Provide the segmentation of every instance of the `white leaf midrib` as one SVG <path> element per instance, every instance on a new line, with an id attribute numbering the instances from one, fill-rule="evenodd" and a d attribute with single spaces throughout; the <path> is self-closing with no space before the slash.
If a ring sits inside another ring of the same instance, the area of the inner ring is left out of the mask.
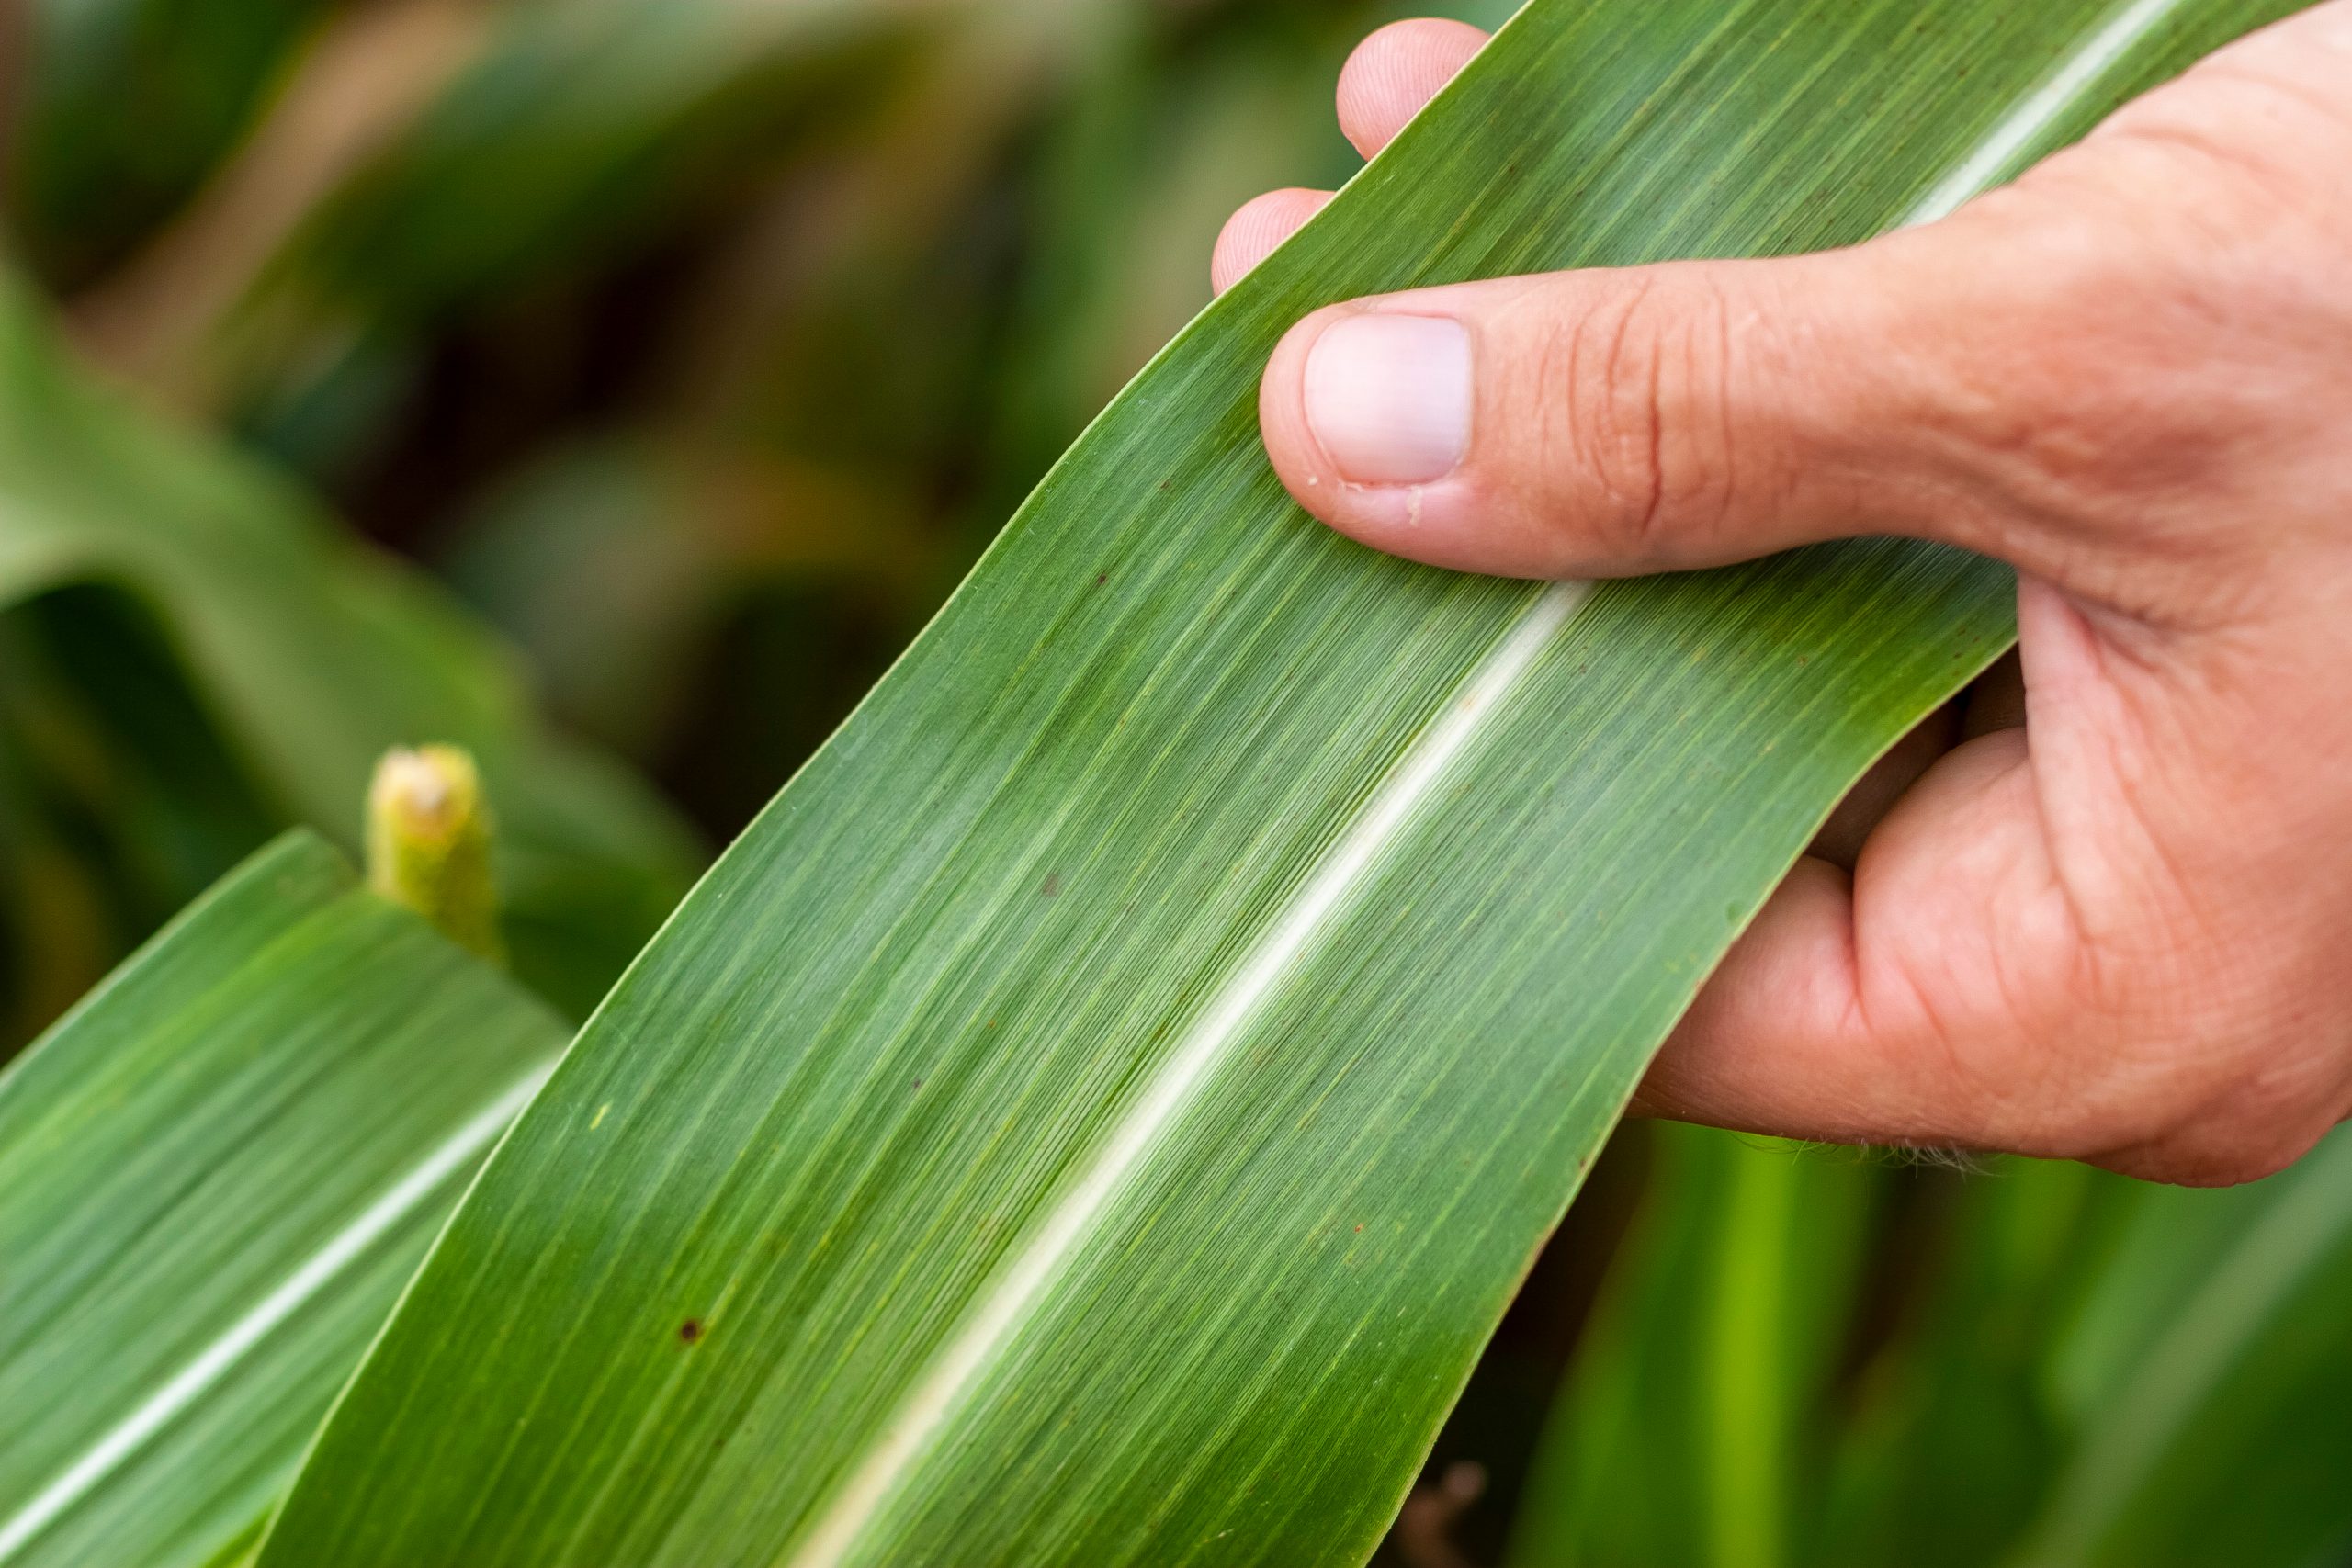
<path id="1" fill-rule="evenodd" d="M 1391 769 L 1351 828 L 1334 842 L 1105 1135 L 1081 1173 L 1070 1181 L 896 1412 L 789 1561 L 793 1568 L 823 1568 L 840 1562 L 899 1482 L 919 1459 L 1032 1304 L 1080 1247 L 1104 1210 L 1183 1111 L 1263 1003 L 1331 922 L 1391 844 L 1590 592 L 1591 583 L 1566 581 L 1543 588 Z"/>
<path id="2" fill-rule="evenodd" d="M 782 1568 L 841 1568 L 883 1506 L 950 1421 L 961 1401 L 1016 1329 L 1024 1312 L 1075 1252 L 1113 1198 L 1188 1103 L 1270 992 L 1296 964 L 1453 763 L 1476 741 L 1549 642 L 1589 596 L 1594 583 L 1562 581 L 1536 594 L 1478 668 L 1452 694 L 1440 717 L 1396 762 L 1357 821 L 1305 883 L 1106 1137 L 1083 1173 L 1069 1184 L 903 1401 Z M 1999 181 L 2144 38 L 2187 0 L 2126 0 L 1896 225 L 1916 226 L 1945 217 Z"/>
<path id="3" fill-rule="evenodd" d="M 491 1145 L 535 1094 L 551 1069 L 541 1066 L 509 1086 L 345 1224 L 269 1292 L 177 1371 L 163 1386 L 108 1430 L 5 1522 L 0 1522 L 0 1564 L 11 1559 L 226 1377 L 270 1334 L 317 1296 L 433 1195 L 447 1180 Z"/>

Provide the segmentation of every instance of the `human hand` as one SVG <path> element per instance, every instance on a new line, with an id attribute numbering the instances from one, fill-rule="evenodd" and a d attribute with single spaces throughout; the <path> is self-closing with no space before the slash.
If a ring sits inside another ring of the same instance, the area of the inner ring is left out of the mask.
<path id="1" fill-rule="evenodd" d="M 1963 546 L 2017 566 L 2025 722 L 1902 763 L 1904 788 L 1845 865 L 1808 855 L 1728 956 L 1648 1075 L 1637 1109 L 1720 1125 L 1837 1141 L 1950 1145 L 2079 1158 L 2157 1179 L 2222 1184 L 2280 1168 L 2352 1111 L 2352 0 L 2332 0 L 2229 48 L 2120 112 L 2083 142 L 1941 221 L 1819 256 L 1569 273 L 1428 289 L 1336 306 L 1303 321 L 1276 350 L 1261 385 L 1261 425 L 1274 468 L 1302 506 L 1369 546 L 1444 567 L 1535 578 L 1611 576 L 1723 564 L 1831 537 L 1894 533 Z M 1387 141 L 1484 41 L 1475 28 L 1428 20 L 1384 28 L 1356 51 L 1339 85 L 1341 128 L 1367 156 Z M 1287 190 L 1242 208 L 1219 239 L 1213 272 L 1225 288 L 1329 199 Z"/>

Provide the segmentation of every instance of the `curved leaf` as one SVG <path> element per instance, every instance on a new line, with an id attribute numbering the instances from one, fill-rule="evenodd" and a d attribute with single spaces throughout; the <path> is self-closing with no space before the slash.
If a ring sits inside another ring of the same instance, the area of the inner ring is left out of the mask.
<path id="1" fill-rule="evenodd" d="M 1735 570 L 1580 589 L 1450 576 L 1373 556 L 1306 520 L 1267 471 L 1254 427 L 1258 368 L 1284 327 L 1328 299 L 1528 268 L 1830 245 L 1949 205 L 2272 6 L 2230 0 L 2100 9 L 1957 0 L 1540 0 L 1323 216 L 1186 331 L 1054 470 L 937 623 L 719 865 L 614 993 L 464 1206 L 330 1425 L 263 1551 L 274 1564 L 1358 1562 L 1371 1550 L 1497 1316 L 1668 1027 L 1850 780 L 2011 637 L 2007 573 L 1956 553 L 1881 541 L 1819 549 Z"/>
<path id="2" fill-rule="evenodd" d="M 475 1167 L 564 1044 L 564 1029 L 544 1008 L 411 916 L 361 890 L 343 859 L 311 836 L 295 833 L 256 856 L 124 966 L 0 1078 L 0 1564 L 198 1565 L 254 1535 L 322 1416 Z"/>

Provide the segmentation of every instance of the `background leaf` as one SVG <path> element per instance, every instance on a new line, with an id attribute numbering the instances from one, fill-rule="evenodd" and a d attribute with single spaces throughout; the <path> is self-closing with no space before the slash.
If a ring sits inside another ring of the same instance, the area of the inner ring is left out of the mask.
<path id="1" fill-rule="evenodd" d="M 150 944 L 0 1078 L 0 1407 L 10 1412 L 0 1450 L 0 1563 L 199 1565 L 252 1540 L 327 1407 L 476 1166 L 562 1047 L 566 1031 L 540 1004 L 403 912 L 359 889 L 344 861 L 314 837 L 295 833 L 256 856 Z"/>
<path id="2" fill-rule="evenodd" d="M 1654 1129 L 1652 1177 L 1640 1216 L 1560 1395 L 1519 1517 L 1510 1561 L 1525 1568 L 1607 1563 L 1619 1568 L 1759 1568 L 1816 1560 L 1822 1520 L 1806 1515 L 1821 1497 L 1819 1436 L 1851 1327 L 1883 1169 L 1852 1150 L 1810 1151 L 1772 1140 L 1671 1124 Z"/>
<path id="3" fill-rule="evenodd" d="M 1999 1562 L 2040 1506 L 2072 1437 L 2069 1424 L 2049 1398 L 2043 1359 L 2052 1343 L 2067 1331 L 2085 1292 L 2107 1261 L 2113 1232 L 2137 1185 L 2078 1165 L 2009 1159 L 1922 1180 L 1876 1264 L 1877 1286 L 1869 1298 L 1877 1331 L 1829 1423 L 1836 1464 L 1821 1506 L 1828 1519 L 1818 1558 L 1861 1568 L 1893 1560 L 1952 1566 Z"/>
<path id="4" fill-rule="evenodd" d="M 2352 1490 L 2345 1484 L 2352 1442 L 2352 1345 L 2342 1307 L 2352 1289 L 2352 1139 L 2339 1131 L 2291 1169 L 2258 1184 L 2219 1193 L 2139 1188 L 2122 1243 L 2056 1364 L 2056 1380 L 2081 1433 L 2036 1529 L 2013 1560 L 2021 1564 L 2232 1564 L 2283 1568 L 2336 1560 L 2352 1545 Z"/>
<path id="5" fill-rule="evenodd" d="M 206 758 L 204 764 L 248 782 L 259 800 L 245 815 L 305 821 L 353 841 L 369 768 L 390 744 L 446 739 L 476 751 L 505 825 L 502 872 L 517 972 L 560 1002 L 584 1011 L 668 910 L 695 859 L 690 837 L 622 772 L 548 735 L 528 714 L 513 671 L 481 633 L 429 586 L 347 542 L 290 486 L 164 426 L 88 378 L 62 355 L 36 306 L 18 287 L 0 280 L 0 604 L 93 583 L 119 590 L 155 622 L 170 658 L 184 662 L 234 759 Z M 74 678 L 96 680 L 137 653 L 137 636 L 92 638 Z M 171 710 L 149 696 L 98 705 L 109 713 L 146 721 Z M 205 744 L 199 723 L 170 753 Z"/>

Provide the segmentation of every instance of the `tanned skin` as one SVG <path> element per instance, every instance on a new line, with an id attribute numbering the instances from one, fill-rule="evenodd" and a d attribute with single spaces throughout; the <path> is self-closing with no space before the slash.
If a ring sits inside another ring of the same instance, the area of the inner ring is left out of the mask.
<path id="1" fill-rule="evenodd" d="M 1638 1108 L 1654 1114 L 1822 1140 L 1932 1145 L 2077 1158 L 2154 1179 L 2220 1185 L 2280 1169 L 2352 1111 L 2352 0 L 2331 0 L 2242 40 L 2127 107 L 2082 142 L 1941 221 L 1817 256 L 1563 273 L 1360 299 L 1310 315 L 1276 349 L 1262 381 L 1262 432 L 1275 469 L 1306 509 L 1368 546 L 1449 568 L 1533 578 L 1605 577 L 1728 563 L 1834 536 L 1892 533 L 1961 545 L 2017 568 L 2023 701 L 1990 733 L 1928 732 L 1888 764 L 1837 845 L 1802 862 L 1720 969 L 1649 1075 Z M 1356 51 L 1338 88 L 1340 126 L 1367 156 L 1386 142 L 1484 42 L 1476 28 L 1429 20 L 1384 28 Z M 1320 208 L 1324 193 L 1281 190 L 1242 208 L 1218 242 L 1213 271 L 1223 288 Z"/>

